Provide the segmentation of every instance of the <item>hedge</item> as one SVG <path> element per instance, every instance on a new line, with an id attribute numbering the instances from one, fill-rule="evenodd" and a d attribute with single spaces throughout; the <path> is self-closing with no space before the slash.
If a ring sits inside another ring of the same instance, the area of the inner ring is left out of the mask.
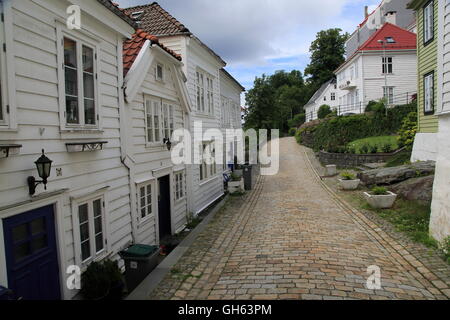
<path id="1" fill-rule="evenodd" d="M 416 102 L 411 104 L 398 106 L 391 108 L 377 108 L 376 112 L 347 116 L 334 117 L 322 122 L 315 126 L 300 129 L 297 135 L 299 136 L 298 140 L 305 140 L 301 137 L 307 134 L 312 142 L 309 146 L 317 150 L 327 150 L 334 149 L 345 146 L 350 142 L 360 139 L 375 136 L 395 134 L 400 130 L 404 118 L 411 112 L 416 111 Z"/>

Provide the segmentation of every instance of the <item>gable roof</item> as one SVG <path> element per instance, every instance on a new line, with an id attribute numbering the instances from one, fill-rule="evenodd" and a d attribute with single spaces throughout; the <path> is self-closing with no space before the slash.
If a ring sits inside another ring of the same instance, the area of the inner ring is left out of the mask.
<path id="1" fill-rule="evenodd" d="M 417 49 L 417 35 L 412 32 L 390 23 L 385 23 L 384 25 L 371 36 L 370 36 L 368 40 L 359 47 L 357 51 L 352 55 L 340 66 L 335 71 L 335 73 L 342 69 L 346 65 L 356 56 L 361 52 L 380 51 L 386 50 L 387 51 L 415 50 Z M 384 40 L 390 37 L 394 39 L 395 43 L 388 43 L 384 48 L 382 44 L 377 42 L 380 40 Z"/>
<path id="2" fill-rule="evenodd" d="M 96 0 L 103 5 L 123 20 L 134 28 L 136 28 L 136 25 L 135 21 L 119 8 L 117 3 L 115 3 L 110 0 Z"/>
<path id="3" fill-rule="evenodd" d="M 164 9 L 156 2 L 150 4 L 132 7 L 123 9 L 124 13 L 131 16 L 136 15 L 135 20 L 139 25 L 139 27 L 149 33 L 158 37 L 183 35 L 187 36 L 191 36 L 204 48 L 216 58 L 219 62 L 225 66 L 226 62 L 216 53 L 199 39 L 193 35 L 188 28 Z"/>
<path id="4" fill-rule="evenodd" d="M 128 73 L 139 54 L 145 43 L 148 39 L 152 44 L 156 44 L 176 59 L 180 61 L 182 60 L 180 55 L 177 54 L 160 43 L 157 37 L 150 34 L 146 32 L 139 28 L 133 35 L 131 39 L 125 41 L 123 45 L 123 61 L 124 77 Z"/>
<path id="5" fill-rule="evenodd" d="M 315 103 L 318 98 L 323 94 L 330 84 L 332 84 L 336 83 L 336 79 L 334 78 L 324 83 L 314 94 L 310 99 L 305 106 L 306 107 L 310 105 Z"/>
<path id="6" fill-rule="evenodd" d="M 221 72 L 225 75 L 233 82 L 243 91 L 241 92 L 245 92 L 246 90 L 230 73 L 226 70 L 223 68 L 222 67 Z"/>
<path id="7" fill-rule="evenodd" d="M 148 32 L 157 36 L 162 36 L 188 34 L 192 34 L 187 27 L 186 27 L 180 22 L 160 6 L 156 1 L 150 4 L 132 7 L 124 9 L 124 12 L 128 15 L 142 13 L 134 20 L 139 21 L 139 27 L 144 30 Z"/>

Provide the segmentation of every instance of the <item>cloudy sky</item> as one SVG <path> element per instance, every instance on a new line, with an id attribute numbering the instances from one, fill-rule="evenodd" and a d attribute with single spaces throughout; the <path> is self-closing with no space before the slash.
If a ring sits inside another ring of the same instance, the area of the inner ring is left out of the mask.
<path id="1" fill-rule="evenodd" d="M 370 9 L 374 9 L 381 0 L 158 0 L 159 4 L 185 25 L 198 37 L 225 60 L 228 64 L 227 68 L 247 89 L 251 89 L 254 78 L 263 74 L 271 74 L 277 70 L 303 70 L 309 61 L 309 46 L 315 38 L 317 32 L 324 29 L 338 27 L 351 33 L 363 19 L 365 5 L 368 5 Z M 116 0 L 122 7 L 126 7 L 149 3 L 153 0 Z"/>

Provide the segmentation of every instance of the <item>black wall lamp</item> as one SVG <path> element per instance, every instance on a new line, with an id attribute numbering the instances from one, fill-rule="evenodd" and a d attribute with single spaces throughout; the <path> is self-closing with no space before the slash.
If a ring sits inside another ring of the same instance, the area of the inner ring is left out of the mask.
<path id="1" fill-rule="evenodd" d="M 47 180 L 50 175 L 51 171 L 51 165 L 53 161 L 46 157 L 44 153 L 44 149 L 42 149 L 42 154 L 40 158 L 35 162 L 38 172 L 39 176 L 42 180 L 41 181 L 37 181 L 33 176 L 28 177 L 28 180 L 27 178 L 29 189 L 29 193 L 31 196 L 35 194 L 36 186 L 42 183 L 44 186 L 45 190 L 47 190 L 46 186 L 47 184 Z"/>
<path id="2" fill-rule="evenodd" d="M 163 142 L 166 146 L 169 152 L 171 150 L 172 142 L 171 144 L 170 138 L 165 138 L 164 137 Z"/>

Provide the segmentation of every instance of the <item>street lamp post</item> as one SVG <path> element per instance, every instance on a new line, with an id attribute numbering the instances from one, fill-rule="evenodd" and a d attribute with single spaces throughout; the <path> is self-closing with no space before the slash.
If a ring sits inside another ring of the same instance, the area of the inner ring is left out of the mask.
<path id="1" fill-rule="evenodd" d="M 387 84 L 387 71 L 388 67 L 386 53 L 386 42 L 383 40 L 378 40 L 378 44 L 379 42 L 383 47 L 383 64 L 382 69 L 384 74 L 385 82 L 384 92 L 386 103 L 386 117 L 387 115 L 387 106 L 389 102 L 389 94 Z"/>

